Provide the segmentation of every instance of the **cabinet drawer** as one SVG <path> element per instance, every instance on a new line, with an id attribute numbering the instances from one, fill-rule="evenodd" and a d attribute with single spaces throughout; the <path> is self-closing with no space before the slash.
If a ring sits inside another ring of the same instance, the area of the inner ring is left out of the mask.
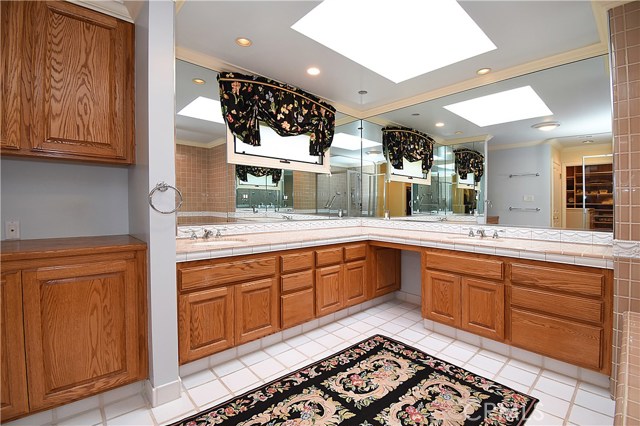
<path id="1" fill-rule="evenodd" d="M 342 262 L 342 247 L 336 247 L 332 248 L 320 250 L 316 250 L 316 266 L 322 266 L 340 263 Z"/>
<path id="2" fill-rule="evenodd" d="M 513 309 L 511 309 L 511 340 L 514 345 L 573 364 L 600 371 L 601 365 L 601 349 L 603 328 L 580 324 L 565 320 L 553 318 L 545 315 L 531 313 Z"/>
<path id="3" fill-rule="evenodd" d="M 314 292 L 313 287 L 305 290 L 300 291 L 281 296 L 281 308 L 282 328 L 286 328 L 306 322 L 314 318 Z"/>
<path id="4" fill-rule="evenodd" d="M 363 259 L 366 257 L 366 244 L 357 244 L 355 245 L 350 245 L 345 247 L 344 257 L 345 261 L 349 261 Z"/>
<path id="5" fill-rule="evenodd" d="M 573 296 L 563 295 L 513 286 L 512 291 L 511 304 L 520 307 L 527 308 L 547 313 L 600 324 L 603 320 L 603 303 L 599 301 Z"/>
<path id="6" fill-rule="evenodd" d="M 511 281 L 515 283 L 534 286 L 541 287 L 553 290 L 577 293 L 592 296 L 602 296 L 604 287 L 604 278 L 603 274 L 568 270 L 564 269 L 513 263 L 511 269 Z"/>
<path id="7" fill-rule="evenodd" d="M 283 276 L 281 278 L 281 291 L 284 293 L 295 291 L 306 288 L 313 287 L 313 271 L 309 270 Z"/>
<path id="8" fill-rule="evenodd" d="M 211 265 L 206 265 L 179 270 L 179 285 L 181 291 L 197 288 L 207 287 L 242 281 L 265 276 L 274 275 L 276 271 L 276 260 L 274 256 L 267 258 L 263 258 L 222 263 Z"/>
<path id="9" fill-rule="evenodd" d="M 281 255 L 281 269 L 282 273 L 285 273 L 300 270 L 313 268 L 313 258 L 314 254 L 312 250 L 307 252 Z"/>
<path id="10" fill-rule="evenodd" d="M 427 252 L 426 257 L 426 267 L 430 269 L 434 269 L 458 273 L 466 275 L 473 275 L 491 279 L 503 280 L 503 262 L 499 260 L 494 260 L 461 255 L 453 255 Z"/>

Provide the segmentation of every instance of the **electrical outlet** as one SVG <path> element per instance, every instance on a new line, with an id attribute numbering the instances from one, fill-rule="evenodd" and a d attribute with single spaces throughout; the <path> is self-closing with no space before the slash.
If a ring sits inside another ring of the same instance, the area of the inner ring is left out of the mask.
<path id="1" fill-rule="evenodd" d="M 15 220 L 9 220 L 5 222 L 5 237 L 7 240 L 12 239 L 19 239 L 20 237 L 20 225 L 19 221 Z"/>
<path id="2" fill-rule="evenodd" d="M 523 197 L 523 201 L 527 202 L 531 202 L 534 201 L 534 196 L 532 195 L 524 195 Z"/>

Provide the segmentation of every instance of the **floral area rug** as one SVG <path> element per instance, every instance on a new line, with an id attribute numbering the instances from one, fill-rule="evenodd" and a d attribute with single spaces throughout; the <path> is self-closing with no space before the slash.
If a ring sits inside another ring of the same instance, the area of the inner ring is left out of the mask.
<path id="1" fill-rule="evenodd" d="M 338 353 L 256 389 L 173 424 L 184 426 L 222 425 L 247 426 L 263 425 L 274 426 L 318 426 L 441 425 L 445 426 L 466 425 L 523 425 L 538 400 L 434 357 L 405 344 L 380 335 L 375 335 Z"/>

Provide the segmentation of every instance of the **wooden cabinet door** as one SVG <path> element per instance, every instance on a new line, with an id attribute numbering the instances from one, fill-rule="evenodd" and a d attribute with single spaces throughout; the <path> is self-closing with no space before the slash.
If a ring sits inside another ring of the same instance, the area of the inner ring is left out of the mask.
<path id="1" fill-rule="evenodd" d="M 400 289 L 401 284 L 400 277 L 400 250 L 389 248 L 375 248 L 374 251 L 373 261 L 375 266 L 374 275 L 372 282 L 372 288 L 371 297 L 374 298 Z"/>
<path id="2" fill-rule="evenodd" d="M 222 286 L 213 289 L 200 291 L 179 296 L 179 316 L 178 320 L 179 334 L 179 360 L 181 364 L 201 358 L 234 346 L 234 326 L 233 321 L 234 315 L 233 286 Z"/>
<path id="3" fill-rule="evenodd" d="M 279 331 L 279 310 L 278 306 L 279 298 L 276 278 L 269 278 L 235 285 L 235 328 L 236 344 L 240 344 L 248 342 Z"/>
<path id="4" fill-rule="evenodd" d="M 427 270 L 425 276 L 422 292 L 423 316 L 431 320 L 453 326 L 460 327 L 461 323 L 461 308 L 460 304 L 461 286 L 461 278 L 457 275 Z"/>
<path id="5" fill-rule="evenodd" d="M 81 398 L 146 377 L 146 371 L 141 371 L 139 336 L 145 334 L 138 323 L 145 303 L 138 296 L 138 275 L 135 259 L 116 259 L 110 262 L 106 261 L 46 267 L 23 271 L 24 320 L 30 408 L 34 411 Z"/>
<path id="6" fill-rule="evenodd" d="M 0 421 L 4 421 L 28 412 L 27 381 L 25 358 L 22 299 L 22 292 L 20 272 L 1 274 L 0 285 L 0 339 L 1 345 L 0 349 L 1 367 L 0 379 L 1 383 L 0 394 Z"/>
<path id="7" fill-rule="evenodd" d="M 287 328 L 312 320 L 314 317 L 314 287 L 310 287 L 306 289 L 281 296 L 281 308 L 282 328 Z"/>
<path id="8" fill-rule="evenodd" d="M 352 306 L 363 302 L 367 300 L 366 291 L 366 261 L 362 260 L 358 261 L 355 261 L 344 264 L 344 303 L 345 307 Z"/>
<path id="9" fill-rule="evenodd" d="M 462 278 L 462 328 L 473 333 L 496 340 L 504 340 L 504 284 L 499 282 L 494 282 L 470 278 Z"/>
<path id="10" fill-rule="evenodd" d="M 335 265 L 316 269 L 316 315 L 319 317 L 335 312 L 342 308 L 343 304 L 342 302 L 343 298 L 342 294 L 343 280 L 343 269 L 342 265 Z"/>
<path id="11" fill-rule="evenodd" d="M 22 82 L 24 38 L 24 16 L 25 2 L 4 1 L 0 2 L 0 40 L 2 40 L 2 48 L 0 52 L 0 71 L 2 78 L 0 84 L 0 146 L 3 152 L 16 152 L 20 149 L 23 137 L 23 128 L 22 124 L 23 112 Z"/>
<path id="12" fill-rule="evenodd" d="M 28 141 L 31 155 L 37 155 L 129 164 L 134 161 L 134 50 L 133 25 L 106 15 L 66 2 L 27 2 L 27 34 L 32 45 L 25 56 L 30 63 L 25 64 L 25 69 L 32 70 L 28 76 L 32 95 L 28 105 L 30 119 Z"/>

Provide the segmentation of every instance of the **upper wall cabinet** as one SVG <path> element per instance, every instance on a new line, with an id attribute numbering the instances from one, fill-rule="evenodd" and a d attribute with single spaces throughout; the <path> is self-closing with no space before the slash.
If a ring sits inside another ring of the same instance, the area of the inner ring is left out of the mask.
<path id="1" fill-rule="evenodd" d="M 107 163 L 133 164 L 134 159 L 134 28 L 132 24 L 63 1 L 29 2 L 2 1 L 0 5 L 2 25 L 0 30 L 2 40 L 1 69 L 2 75 L 0 144 L 2 155 L 49 157 Z"/>

